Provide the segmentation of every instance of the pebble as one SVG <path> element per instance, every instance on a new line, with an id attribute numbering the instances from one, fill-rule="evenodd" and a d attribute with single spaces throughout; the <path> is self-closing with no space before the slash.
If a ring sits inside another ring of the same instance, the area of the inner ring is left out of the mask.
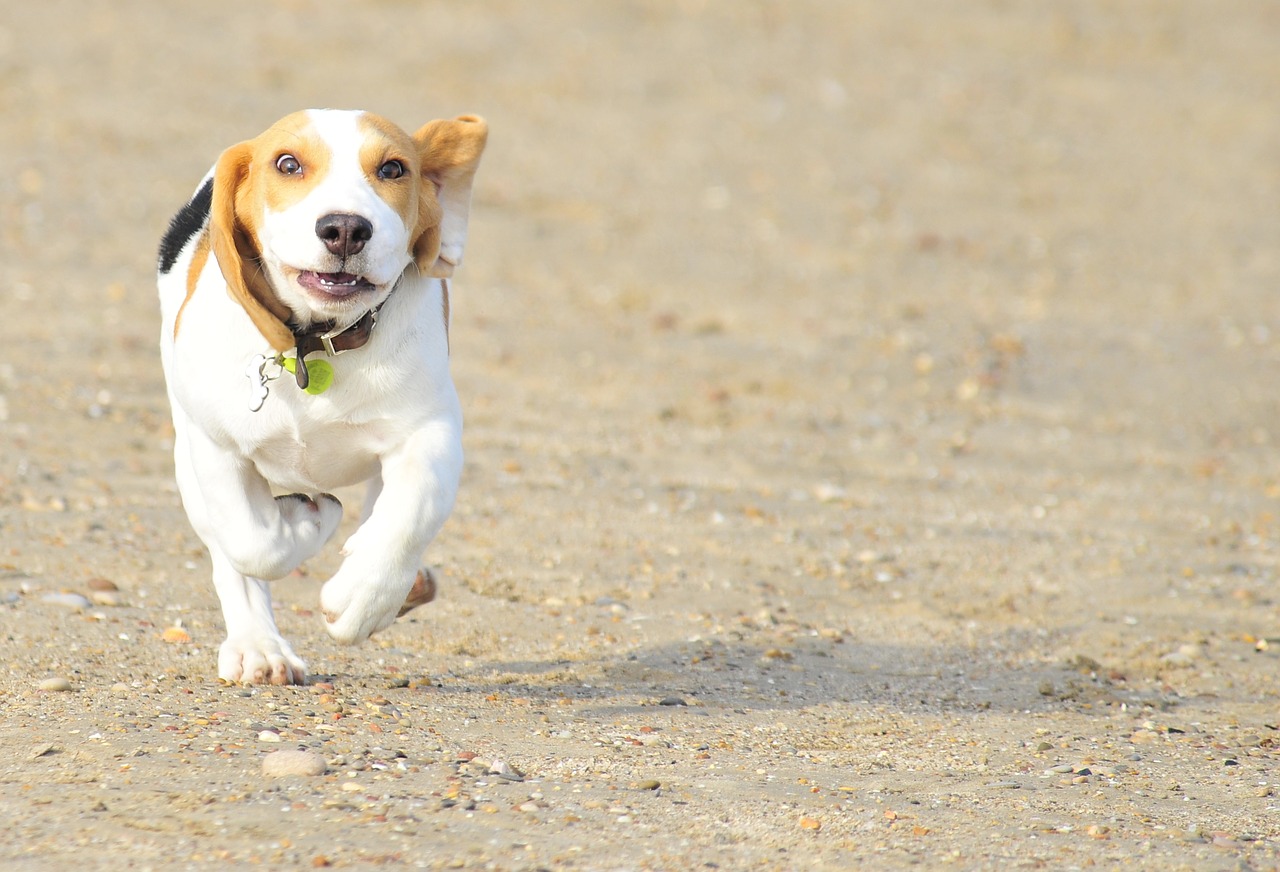
<path id="1" fill-rule="evenodd" d="M 111 592 L 118 591 L 118 586 L 113 582 L 107 579 L 95 577 L 90 579 L 87 583 L 88 588 L 92 591 L 106 591 Z"/>
<path id="2" fill-rule="evenodd" d="M 53 677 L 39 681 L 37 688 L 43 691 L 51 691 L 55 692 L 62 691 L 69 691 L 73 688 L 70 681 L 63 677 Z"/>
<path id="3" fill-rule="evenodd" d="M 161 635 L 162 640 L 169 643 L 187 643 L 192 641 L 191 636 L 183 628 L 174 626 L 166 628 Z"/>
<path id="4" fill-rule="evenodd" d="M 104 590 L 91 591 L 90 598 L 93 604 L 112 607 L 120 605 L 122 601 L 120 594 L 116 591 Z"/>
<path id="5" fill-rule="evenodd" d="M 814 485 L 811 490 L 815 499 L 822 503 L 827 503 L 836 502 L 844 499 L 847 495 L 846 489 L 829 482 L 821 482 Z"/>
<path id="6" fill-rule="evenodd" d="M 815 832 L 820 830 L 822 826 L 821 821 L 810 817 L 801 817 L 799 824 L 802 829 L 810 830 Z"/>
<path id="7" fill-rule="evenodd" d="M 661 785 L 660 781 L 653 779 L 647 779 L 634 783 L 634 788 L 638 790 L 657 790 Z"/>
<path id="8" fill-rule="evenodd" d="M 40 601 L 75 609 L 84 609 L 91 605 L 90 600 L 80 594 L 74 593 L 48 593 L 41 597 Z"/>
<path id="9" fill-rule="evenodd" d="M 281 738 L 280 734 L 272 730 L 263 730 L 258 733 L 257 737 L 258 741 L 272 743 L 277 743 L 281 742 Z"/>
<path id="10" fill-rule="evenodd" d="M 1194 664 L 1199 657 L 1200 653 L 1199 647 L 1191 644 L 1181 645 L 1177 650 L 1165 654 L 1160 658 L 1165 664 L 1176 667 L 1188 667 Z"/>
<path id="11" fill-rule="evenodd" d="M 264 757 L 262 766 L 264 776 L 322 776 L 327 770 L 327 764 L 323 755 L 313 751 L 291 750 L 277 750 Z"/>
<path id="12" fill-rule="evenodd" d="M 488 769 L 489 774 L 495 774 L 506 780 L 519 782 L 524 780 L 524 775 L 502 760 L 495 760 Z"/>
<path id="13" fill-rule="evenodd" d="M 688 706 L 687 702 L 682 698 L 677 696 L 669 696 L 662 698 L 657 705 L 664 706 Z"/>

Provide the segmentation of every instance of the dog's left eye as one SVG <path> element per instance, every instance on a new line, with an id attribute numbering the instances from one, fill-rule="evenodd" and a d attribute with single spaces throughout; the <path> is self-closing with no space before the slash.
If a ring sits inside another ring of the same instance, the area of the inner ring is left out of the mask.
<path id="1" fill-rule="evenodd" d="M 393 180 L 398 179 L 405 174 L 405 169 L 403 164 L 397 160 L 391 160 L 384 163 L 378 170 L 378 178 L 385 180 Z"/>

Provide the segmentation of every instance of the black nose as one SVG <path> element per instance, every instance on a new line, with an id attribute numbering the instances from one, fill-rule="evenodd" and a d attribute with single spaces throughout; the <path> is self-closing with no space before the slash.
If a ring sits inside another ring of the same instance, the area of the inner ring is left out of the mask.
<path id="1" fill-rule="evenodd" d="M 315 231 L 319 239 L 323 241 L 330 252 L 345 258 L 360 252 L 372 235 L 372 225 L 368 220 L 358 215 L 341 213 L 332 213 L 322 217 L 317 221 Z"/>

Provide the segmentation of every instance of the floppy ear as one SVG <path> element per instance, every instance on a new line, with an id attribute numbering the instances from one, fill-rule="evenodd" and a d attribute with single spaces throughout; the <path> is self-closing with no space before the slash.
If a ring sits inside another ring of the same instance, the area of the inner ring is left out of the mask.
<path id="1" fill-rule="evenodd" d="M 226 150 L 219 158 L 215 170 L 210 219 L 211 247 L 227 283 L 229 296 L 244 308 L 256 327 L 276 350 L 282 352 L 295 347 L 296 340 L 285 322 L 290 313 L 277 299 L 259 263 L 261 252 L 253 227 L 255 223 L 250 217 L 247 181 L 249 177 L 253 147 L 251 142 L 243 142 Z"/>
<path id="2" fill-rule="evenodd" d="M 424 178 L 434 184 L 436 191 L 424 190 L 419 193 L 419 215 L 413 247 L 414 258 L 422 274 L 437 277 L 449 277 L 461 261 L 466 241 L 472 184 L 487 138 L 487 124 L 477 116 L 461 116 L 451 120 L 435 120 L 423 126 L 413 137 L 418 148 L 420 168 Z"/>

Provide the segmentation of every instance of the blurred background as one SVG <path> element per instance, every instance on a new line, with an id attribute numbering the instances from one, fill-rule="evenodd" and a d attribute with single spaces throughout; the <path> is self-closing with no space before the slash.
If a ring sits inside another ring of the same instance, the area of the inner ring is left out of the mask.
<path id="1" fill-rule="evenodd" d="M 859 555 L 907 555 L 964 566 L 992 529 L 1010 550 L 1047 538 L 1075 555 L 1054 571 L 1110 573 L 1118 560 L 1149 561 L 1143 541 L 1180 530 L 1222 530 L 1267 548 L 1274 491 L 1276 223 L 1280 10 L 1267 3 L 1110 3 L 632 2 L 612 4 L 272 3 L 94 5 L 54 2 L 15 5 L 0 26 L 0 229 L 9 328 L 3 351 L 5 490 L 12 505 L 169 515 L 173 508 L 152 274 L 156 239 L 219 152 L 301 106 L 365 107 L 413 129 L 430 118 L 478 112 L 493 130 L 477 189 L 470 250 L 455 293 L 455 369 L 468 417 L 469 481 L 459 515 L 476 520 L 443 557 L 482 590 L 543 584 L 627 589 L 639 571 L 733 586 L 727 576 L 821 575 L 859 598 Z M 119 550 L 114 525 L 94 517 L 74 521 L 62 537 L 84 547 L 30 559 L 63 570 Z M 687 564 L 697 542 L 742 555 L 735 569 Z M 1196 552 L 1151 565 L 1152 583 L 1211 558 Z M 925 595 L 948 597 L 929 576 L 898 566 Z M 694 543 L 672 544 L 671 518 L 686 513 Z M 190 546 L 183 523 L 145 524 Z M 6 539 L 50 519 L 8 519 Z M 920 533 L 959 537 L 942 555 Z M 540 551 L 532 570 L 508 539 Z M 162 575 L 155 553 L 130 559 Z"/>

